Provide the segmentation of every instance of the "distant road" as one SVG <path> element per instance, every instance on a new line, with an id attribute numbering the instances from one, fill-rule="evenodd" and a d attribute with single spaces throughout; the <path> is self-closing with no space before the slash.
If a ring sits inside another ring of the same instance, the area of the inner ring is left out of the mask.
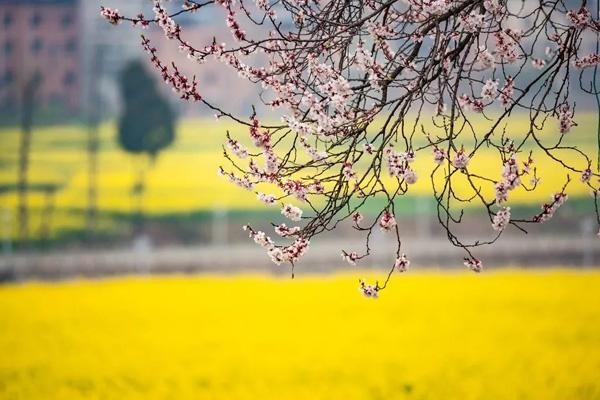
<path id="1" fill-rule="evenodd" d="M 28 279 L 64 279 L 78 276 L 97 277 L 123 274 L 172 273 L 228 273 L 246 271 L 279 274 L 290 274 L 289 267 L 273 265 L 262 249 L 249 242 L 225 246 L 207 245 L 188 247 L 165 247 L 153 249 L 147 246 L 140 248 L 133 247 L 110 250 L 64 251 L 41 254 L 18 254 L 0 257 L 0 277 L 2 281 L 10 281 Z M 525 267 L 544 266 L 587 266 L 600 265 L 600 241 L 596 238 L 542 237 L 538 236 L 524 239 L 517 237 L 505 239 L 492 246 L 478 248 L 474 253 L 484 261 L 484 266 L 521 266 Z M 436 266 L 462 268 L 463 252 L 441 239 L 405 241 L 402 246 L 412 262 L 411 268 Z M 361 242 L 333 241 L 319 241 L 312 246 L 306 256 L 296 267 L 296 274 L 333 271 L 337 269 L 350 270 L 360 268 L 348 265 L 340 258 L 341 249 L 360 251 L 365 244 Z M 362 268 L 375 267 L 387 268 L 393 262 L 394 244 L 385 240 L 375 240 L 373 255 L 362 264 Z"/>

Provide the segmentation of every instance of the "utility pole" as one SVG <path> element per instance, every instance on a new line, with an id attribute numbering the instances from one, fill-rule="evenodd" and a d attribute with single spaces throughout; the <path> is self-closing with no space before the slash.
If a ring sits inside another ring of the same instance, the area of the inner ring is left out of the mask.
<path id="1" fill-rule="evenodd" d="M 89 89 L 88 108 L 87 112 L 88 116 L 87 144 L 88 162 L 88 182 L 86 223 L 88 238 L 91 241 L 97 228 L 98 171 L 99 135 L 98 127 L 101 116 L 101 101 L 98 89 L 98 81 L 100 78 L 102 70 L 102 54 L 100 46 L 96 45 L 92 59 L 91 73 L 89 80 Z"/>
<path id="2" fill-rule="evenodd" d="M 29 162 L 31 143 L 33 116 L 35 104 L 35 93 L 41 79 L 37 73 L 25 83 L 23 90 L 23 95 L 21 105 L 21 115 L 20 126 L 21 130 L 19 150 L 19 163 L 17 189 L 18 191 L 18 217 L 19 225 L 18 229 L 19 235 L 19 241 L 23 249 L 29 247 L 29 224 L 28 201 L 28 184 Z"/>

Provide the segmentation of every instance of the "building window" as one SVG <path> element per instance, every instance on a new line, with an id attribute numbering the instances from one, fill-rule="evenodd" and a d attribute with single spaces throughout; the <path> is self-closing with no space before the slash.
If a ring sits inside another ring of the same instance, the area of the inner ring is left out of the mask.
<path id="1" fill-rule="evenodd" d="M 50 96 L 50 98 L 51 102 L 58 105 L 64 102 L 64 97 L 59 93 L 52 93 Z"/>
<path id="2" fill-rule="evenodd" d="M 4 14 L 3 20 L 3 24 L 5 28 L 11 27 L 13 20 L 12 14 L 11 14 L 7 12 L 7 13 Z"/>
<path id="3" fill-rule="evenodd" d="M 74 54 L 76 52 L 77 48 L 77 43 L 76 39 L 72 38 L 71 37 L 65 44 L 65 48 L 66 52 L 70 54 Z"/>
<path id="4" fill-rule="evenodd" d="M 38 27 L 41 23 L 42 22 L 42 18 L 40 14 L 37 12 L 36 12 L 32 15 L 31 20 L 31 26 L 34 28 Z"/>
<path id="5" fill-rule="evenodd" d="M 65 13 L 67 14 L 64 14 L 61 20 L 61 23 L 64 28 L 70 27 L 73 23 L 73 18 L 71 14 L 69 13 Z"/>
<path id="6" fill-rule="evenodd" d="M 75 83 L 76 79 L 76 74 L 72 71 L 68 71 L 64 74 L 63 81 L 63 82 L 66 87 L 70 87 L 71 86 Z"/>
<path id="7" fill-rule="evenodd" d="M 6 70 L 2 79 L 3 86 L 6 85 L 8 85 L 12 83 L 14 79 L 14 76 L 11 70 Z"/>
<path id="8" fill-rule="evenodd" d="M 3 51 L 6 56 L 9 56 L 11 53 L 12 55 L 13 47 L 13 43 L 10 41 L 8 40 L 4 42 Z"/>
<path id="9" fill-rule="evenodd" d="M 39 54 L 41 51 L 43 47 L 43 41 L 39 38 L 35 38 L 32 43 L 31 45 L 31 49 L 33 54 Z"/>

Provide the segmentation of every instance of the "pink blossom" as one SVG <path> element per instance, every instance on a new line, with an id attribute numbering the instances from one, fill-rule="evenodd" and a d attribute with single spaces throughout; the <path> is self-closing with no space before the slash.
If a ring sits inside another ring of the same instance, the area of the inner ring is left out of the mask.
<path id="1" fill-rule="evenodd" d="M 252 236 L 253 240 L 262 247 L 268 250 L 273 248 L 274 244 L 270 237 L 268 237 L 265 233 L 261 231 L 256 231 Z"/>
<path id="2" fill-rule="evenodd" d="M 407 167 L 404 172 L 402 176 L 406 183 L 411 185 L 416 183 L 418 178 L 416 172 L 412 169 L 409 167 Z"/>
<path id="3" fill-rule="evenodd" d="M 113 9 L 106 7 L 101 6 L 100 9 L 101 9 L 100 14 L 110 23 L 114 25 L 116 25 L 121 22 L 122 18 L 122 17 L 119 13 L 118 9 Z"/>
<path id="4" fill-rule="evenodd" d="M 377 285 L 367 284 L 361 279 L 360 281 L 359 279 L 359 289 L 362 294 L 366 297 L 369 298 L 377 298 L 378 296 L 379 288 Z"/>
<path id="5" fill-rule="evenodd" d="M 482 87 L 481 96 L 484 100 L 492 101 L 493 100 L 497 97 L 498 86 L 498 82 L 495 80 L 488 79 L 485 83 L 486 84 Z"/>
<path id="6" fill-rule="evenodd" d="M 286 237 L 295 235 L 300 232 L 301 228 L 297 226 L 291 227 L 289 227 L 284 223 L 277 225 L 274 230 L 279 236 Z"/>
<path id="7" fill-rule="evenodd" d="M 470 160 L 469 156 L 466 153 L 462 147 L 456 154 L 453 160 L 452 159 L 452 164 L 455 168 L 460 169 L 465 169 L 467 166 Z"/>
<path id="8" fill-rule="evenodd" d="M 342 251 L 341 255 L 343 260 L 344 260 L 350 264 L 351 265 L 355 266 L 356 264 L 356 262 L 359 258 L 358 254 L 355 252 L 351 252 L 349 253 L 345 251 Z"/>
<path id="9" fill-rule="evenodd" d="M 499 56 L 505 61 L 509 63 L 514 63 L 518 58 L 515 47 L 517 46 L 513 38 L 509 35 L 505 33 L 505 32 L 497 32 L 493 34 L 496 43 L 496 51 Z"/>
<path id="10" fill-rule="evenodd" d="M 576 59 L 573 63 L 574 66 L 581 69 L 586 68 L 593 66 L 595 66 L 600 64 L 600 54 L 594 54 L 589 54 L 583 57 L 579 58 Z"/>
<path id="11" fill-rule="evenodd" d="M 542 59 L 537 58 L 533 58 L 531 62 L 532 66 L 536 69 L 541 70 L 546 65 L 546 61 Z"/>
<path id="12" fill-rule="evenodd" d="M 355 177 L 356 175 L 352 168 L 352 164 L 347 162 L 343 165 L 342 173 L 345 179 L 348 180 L 349 180 Z"/>
<path id="13" fill-rule="evenodd" d="M 482 263 L 479 259 L 472 257 L 470 258 L 465 258 L 464 265 L 471 270 L 478 273 L 482 271 Z"/>
<path id="14" fill-rule="evenodd" d="M 459 20 L 460 25 L 463 30 L 467 32 L 473 33 L 479 30 L 483 26 L 484 18 L 484 14 L 479 14 L 473 11 L 470 14 L 461 16 Z"/>
<path id="15" fill-rule="evenodd" d="M 565 203 L 568 198 L 569 197 L 563 192 L 554 194 L 551 198 L 553 200 L 549 203 L 542 204 L 542 212 L 539 214 L 533 217 L 533 222 L 543 223 L 551 219 L 554 215 L 558 208 Z"/>
<path id="16" fill-rule="evenodd" d="M 583 7 L 577 11 L 571 10 L 567 12 L 567 17 L 570 23 L 576 27 L 580 29 L 586 28 L 590 24 L 591 14 L 587 8 Z"/>
<path id="17" fill-rule="evenodd" d="M 495 200 L 497 204 L 501 204 L 507 201 L 508 199 L 508 188 L 505 184 L 504 182 L 499 182 L 495 184 Z"/>
<path id="18" fill-rule="evenodd" d="M 494 67 L 495 63 L 495 56 L 484 47 L 482 47 L 479 52 L 477 56 L 477 60 L 481 66 L 485 69 L 489 69 Z"/>
<path id="19" fill-rule="evenodd" d="M 153 10 L 158 24 L 164 31 L 166 37 L 170 39 L 177 37 L 180 33 L 180 28 L 161 5 L 159 0 L 154 0 L 154 5 Z"/>
<path id="20" fill-rule="evenodd" d="M 434 157 L 434 161 L 437 165 L 441 165 L 444 161 L 446 157 L 446 151 L 436 146 L 434 146 L 433 151 Z"/>
<path id="21" fill-rule="evenodd" d="M 352 215 L 352 219 L 354 223 L 354 224 L 358 226 L 363 219 L 364 219 L 363 215 L 359 212 L 357 212 Z"/>
<path id="22" fill-rule="evenodd" d="M 506 80 L 505 84 L 500 93 L 500 101 L 502 105 L 506 107 L 507 106 L 513 103 L 514 89 L 514 81 L 512 77 L 508 76 Z"/>
<path id="23" fill-rule="evenodd" d="M 267 252 L 268 255 L 274 264 L 278 265 L 282 265 L 281 264 L 286 261 L 285 256 L 281 248 L 277 247 L 274 247 Z"/>
<path id="24" fill-rule="evenodd" d="M 464 109 L 469 109 L 475 112 L 479 113 L 483 112 L 484 106 L 484 105 L 480 100 L 476 99 L 474 99 L 465 94 L 462 94 L 458 99 L 458 104 Z"/>
<path id="25" fill-rule="evenodd" d="M 265 194 L 261 192 L 257 192 L 257 198 L 264 203 L 268 205 L 272 205 L 275 204 L 275 198 L 274 196 L 269 194 Z"/>
<path id="26" fill-rule="evenodd" d="M 282 248 L 283 252 L 284 258 L 287 262 L 294 263 L 296 262 L 308 251 L 310 242 L 302 237 L 299 237 L 289 246 Z"/>
<path id="27" fill-rule="evenodd" d="M 399 272 L 406 272 L 408 269 L 410 265 L 410 261 L 407 259 L 405 254 L 403 253 L 402 255 L 395 260 L 395 264 L 394 265 L 395 269 Z"/>
<path id="28" fill-rule="evenodd" d="M 281 213 L 283 215 L 289 219 L 293 221 L 301 221 L 302 211 L 300 208 L 296 207 L 291 204 L 287 204 L 282 208 Z"/>
<path id="29" fill-rule="evenodd" d="M 231 139 L 228 134 L 228 139 L 226 143 L 228 148 L 239 158 L 242 159 L 246 158 L 248 155 L 247 151 L 238 141 Z"/>
<path id="30" fill-rule="evenodd" d="M 581 182 L 586 183 L 590 181 L 592 174 L 592 172 L 590 168 L 589 167 L 583 171 L 580 178 Z"/>
<path id="31" fill-rule="evenodd" d="M 497 213 L 494 217 L 492 227 L 493 225 L 493 229 L 499 232 L 503 231 L 506 227 L 510 221 L 511 215 L 510 211 L 510 207 L 502 207 Z"/>
<path id="32" fill-rule="evenodd" d="M 563 104 L 560 108 L 559 112 L 559 116 L 560 134 L 564 134 L 568 133 L 573 125 L 573 119 L 574 113 L 570 109 L 569 104 Z"/>
<path id="33" fill-rule="evenodd" d="M 379 222 L 380 229 L 384 232 L 389 232 L 396 227 L 396 221 L 394 215 L 387 210 L 386 209 L 383 213 L 381 218 Z"/>

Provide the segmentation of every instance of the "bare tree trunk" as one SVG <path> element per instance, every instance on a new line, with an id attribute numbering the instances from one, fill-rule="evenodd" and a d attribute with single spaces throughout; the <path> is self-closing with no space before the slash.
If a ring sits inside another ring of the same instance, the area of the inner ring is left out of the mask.
<path id="1" fill-rule="evenodd" d="M 142 163 L 138 164 L 138 168 L 139 166 L 137 178 L 133 186 L 132 191 L 133 199 L 134 203 L 134 211 L 133 228 L 134 236 L 140 235 L 143 231 L 144 219 L 144 209 L 143 204 L 145 188 L 145 184 L 146 166 Z"/>

